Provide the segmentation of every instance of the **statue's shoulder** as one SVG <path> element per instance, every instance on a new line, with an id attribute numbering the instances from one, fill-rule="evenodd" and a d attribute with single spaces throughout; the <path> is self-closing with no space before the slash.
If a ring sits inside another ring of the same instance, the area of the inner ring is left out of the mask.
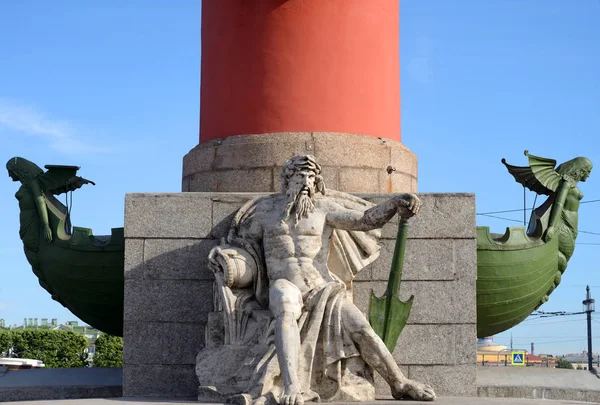
<path id="1" fill-rule="evenodd" d="M 326 194 L 317 199 L 320 205 L 324 208 L 328 208 L 332 210 L 339 209 L 347 209 L 359 211 L 363 211 L 374 206 L 375 204 L 361 198 L 348 193 L 342 192 L 335 190 L 327 190 Z"/>
<path id="2" fill-rule="evenodd" d="M 338 199 L 326 195 L 324 196 L 320 196 L 314 200 L 316 207 L 321 210 L 328 211 L 333 211 L 338 210 L 344 208 L 340 204 Z"/>
<path id="3" fill-rule="evenodd" d="M 233 226 L 239 226 L 244 223 L 251 222 L 262 221 L 265 217 L 274 212 L 279 212 L 285 202 L 285 195 L 277 194 L 256 197 L 249 200 L 239 208 L 234 218 Z"/>
<path id="4" fill-rule="evenodd" d="M 279 206 L 284 206 L 286 199 L 283 194 L 274 194 L 267 196 L 259 197 L 254 200 L 253 204 L 249 202 L 256 207 L 254 209 L 258 212 L 271 212 L 275 208 Z"/>

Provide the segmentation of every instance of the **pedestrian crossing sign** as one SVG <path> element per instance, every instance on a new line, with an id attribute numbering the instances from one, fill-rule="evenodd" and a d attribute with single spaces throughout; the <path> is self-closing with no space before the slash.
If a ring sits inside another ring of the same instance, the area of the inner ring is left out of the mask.
<path id="1" fill-rule="evenodd" d="M 526 359 L 524 351 L 521 351 L 517 352 L 512 352 L 512 365 L 515 366 L 525 366 L 525 359 Z"/>

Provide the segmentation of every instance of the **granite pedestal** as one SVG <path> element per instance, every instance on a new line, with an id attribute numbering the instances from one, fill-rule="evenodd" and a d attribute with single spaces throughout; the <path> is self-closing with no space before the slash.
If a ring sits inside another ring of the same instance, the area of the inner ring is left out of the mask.
<path id="1" fill-rule="evenodd" d="M 182 190 L 188 192 L 280 192 L 279 177 L 282 162 L 294 155 L 312 154 L 322 163 L 325 186 L 338 191 L 371 193 L 384 192 L 417 192 L 417 156 L 404 145 L 397 141 L 360 134 L 353 134 L 329 132 L 287 132 L 250 135 L 239 135 L 200 143 L 184 156 Z"/>
<path id="2" fill-rule="evenodd" d="M 125 220 L 125 286 L 123 396 L 192 397 L 197 395 L 198 385 L 194 370 L 196 355 L 204 345 L 208 313 L 213 310 L 213 276 L 207 265 L 207 253 L 224 237 L 234 212 L 256 193 L 135 193 L 126 195 Z M 423 203 L 421 211 L 410 223 L 400 298 L 407 299 L 412 293 L 415 298 L 408 324 L 402 333 L 393 354 L 405 374 L 409 377 L 432 385 L 439 396 L 476 396 L 476 275 L 475 198 L 473 194 L 418 194 Z M 381 257 L 361 272 L 353 284 L 354 302 L 363 312 L 367 312 L 371 288 L 380 296 L 385 291 L 397 230 L 397 219 L 383 227 Z M 375 203 L 389 198 L 391 194 L 355 194 Z M 380 379 L 376 379 L 377 395 L 389 395 L 389 387 Z"/>

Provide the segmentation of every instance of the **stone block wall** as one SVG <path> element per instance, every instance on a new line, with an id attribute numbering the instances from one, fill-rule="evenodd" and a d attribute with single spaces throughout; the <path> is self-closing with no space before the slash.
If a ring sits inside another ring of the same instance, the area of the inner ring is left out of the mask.
<path id="1" fill-rule="evenodd" d="M 212 285 L 214 279 L 206 264 L 208 251 L 225 235 L 233 214 L 245 201 L 259 194 L 247 193 L 207 193 L 139 194 L 127 194 L 125 209 L 125 282 L 123 396 L 196 397 L 198 384 L 194 370 L 196 356 L 204 344 L 204 330 L 213 300 Z M 439 395 L 476 395 L 476 312 L 475 293 L 476 271 L 475 200 L 473 194 L 418 194 L 423 202 L 421 213 L 409 222 L 408 242 L 400 298 L 407 299 L 412 293 L 415 298 L 408 324 L 401 335 L 393 355 L 407 376 L 431 384 Z M 360 273 L 353 284 L 355 304 L 366 314 L 371 289 L 380 296 L 384 292 L 393 254 L 397 225 L 396 218 L 382 230 L 382 251 L 379 259 Z M 389 194 L 357 194 L 375 203 L 389 198 Z M 389 395 L 389 389 L 379 378 L 376 382 L 379 395 Z"/>
<path id="2" fill-rule="evenodd" d="M 393 355 L 406 377 L 431 384 L 438 395 L 465 396 L 476 395 L 476 277 L 475 200 L 472 194 L 419 194 L 423 204 L 420 214 L 409 221 L 407 247 L 399 298 L 407 301 L 411 294 L 415 296 L 408 322 L 399 339 Z M 368 310 L 371 290 L 378 296 L 382 296 L 386 288 L 394 250 L 398 224 L 396 217 L 382 229 L 382 249 L 379 259 L 362 271 L 353 283 L 354 302 L 365 314 Z M 377 394 L 390 395 L 387 385 L 376 375 Z M 359 194 L 362 198 L 377 203 L 389 197 L 385 195 Z"/>

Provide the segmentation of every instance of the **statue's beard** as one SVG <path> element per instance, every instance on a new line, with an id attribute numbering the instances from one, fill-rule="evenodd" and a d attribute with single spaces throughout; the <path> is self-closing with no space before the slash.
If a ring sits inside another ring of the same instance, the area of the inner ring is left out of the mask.
<path id="1" fill-rule="evenodd" d="M 315 208 L 314 201 L 314 189 L 308 188 L 308 193 L 302 193 L 303 185 L 289 184 L 286 193 L 286 202 L 282 219 L 287 222 L 293 212 L 295 216 L 295 221 L 296 225 L 302 218 L 308 218 L 309 214 L 313 212 Z"/>

